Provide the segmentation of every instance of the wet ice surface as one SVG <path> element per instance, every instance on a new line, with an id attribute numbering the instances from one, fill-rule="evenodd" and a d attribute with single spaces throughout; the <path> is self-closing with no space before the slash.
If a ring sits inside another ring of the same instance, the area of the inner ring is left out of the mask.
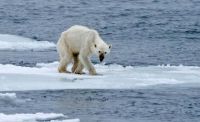
<path id="1" fill-rule="evenodd" d="M 199 96 L 200 88 L 195 86 L 185 87 L 184 85 L 178 86 L 173 86 L 167 85 L 164 87 L 158 86 L 154 87 L 150 87 L 145 89 L 123 90 L 58 90 L 54 91 L 50 90 L 38 91 L 25 91 L 15 92 L 18 99 L 31 99 L 22 104 L 19 103 L 14 105 L 0 101 L 0 111 L 6 114 L 23 113 L 36 113 L 39 111 L 45 113 L 61 113 L 70 117 L 71 118 L 79 118 L 81 122 L 146 122 L 169 122 L 167 121 L 176 122 L 197 122 L 200 118 L 200 98 Z"/>

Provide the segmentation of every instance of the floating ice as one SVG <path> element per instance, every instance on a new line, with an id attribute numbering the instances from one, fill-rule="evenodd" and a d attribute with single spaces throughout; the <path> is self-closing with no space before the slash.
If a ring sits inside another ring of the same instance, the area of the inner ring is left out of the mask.
<path id="1" fill-rule="evenodd" d="M 37 41 L 32 39 L 19 36 L 6 34 L 0 34 L 0 50 L 42 50 L 51 49 L 55 48 L 55 44 L 47 41 Z"/>
<path id="2" fill-rule="evenodd" d="M 158 66 L 136 67 L 128 66 L 124 67 L 116 64 L 106 65 L 99 64 L 95 65 L 96 71 L 102 75 L 93 76 L 87 75 L 89 74 L 82 75 L 59 73 L 57 71 L 58 62 L 54 62 L 47 64 L 39 64 L 35 67 L 24 67 L 12 65 L 9 64 L 5 65 L 0 64 L 0 91 L 26 90 L 35 90 L 58 89 L 116 89 L 130 89 L 150 86 L 154 85 L 169 84 L 196 84 L 196 85 L 200 84 L 200 67 L 190 66 Z M 70 66 L 68 70 L 70 70 Z"/>
<path id="3" fill-rule="evenodd" d="M 18 97 L 16 97 L 16 93 L 0 93 L 0 100 L 7 100 L 5 101 L 10 100 L 14 100 Z"/>
<path id="4" fill-rule="evenodd" d="M 21 99 L 17 98 L 17 97 L 16 93 L 0 93 L 0 104 L 1 102 L 12 105 L 23 104 L 27 101 L 30 101 L 30 99 Z"/>
<path id="5" fill-rule="evenodd" d="M 3 113 L 0 113 L 0 122 L 35 122 L 40 121 L 38 122 L 42 121 L 55 122 L 80 122 L 80 120 L 78 119 L 67 119 L 67 117 L 66 116 L 62 114 L 52 113 L 44 113 L 28 114 L 12 114 L 8 115 Z"/>

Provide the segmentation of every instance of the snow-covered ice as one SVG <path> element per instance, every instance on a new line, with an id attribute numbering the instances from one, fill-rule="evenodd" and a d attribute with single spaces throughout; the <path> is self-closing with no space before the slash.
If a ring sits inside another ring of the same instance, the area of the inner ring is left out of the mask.
<path id="1" fill-rule="evenodd" d="M 45 41 L 39 41 L 24 37 L 14 35 L 4 34 L 0 34 L 0 50 L 40 50 L 53 49 L 55 48 L 55 44 L 51 42 Z"/>
<path id="2" fill-rule="evenodd" d="M 22 114 L 24 113 L 18 114 L 8 114 L 0 113 L 0 122 L 34 122 L 41 121 L 56 122 L 80 122 L 80 120 L 78 119 L 68 119 L 68 117 L 62 114 L 58 113 L 43 113 L 27 114 Z"/>
<path id="3" fill-rule="evenodd" d="M 40 63 L 35 67 L 27 67 L 17 66 L 9 64 L 5 65 L 0 64 L 0 91 L 26 90 L 34 90 L 57 89 L 78 89 L 76 88 L 85 89 L 130 89 L 155 85 L 166 84 L 181 84 L 190 83 L 195 84 L 193 83 L 200 84 L 200 67 L 190 66 L 157 66 L 138 67 L 128 66 L 124 67 L 120 65 L 114 64 L 109 65 L 97 64 L 95 65 L 96 71 L 102 75 L 95 76 L 91 76 L 87 74 L 83 75 L 69 74 L 64 73 L 62 74 L 58 73 L 57 70 L 58 62 L 51 63 L 44 64 Z"/>

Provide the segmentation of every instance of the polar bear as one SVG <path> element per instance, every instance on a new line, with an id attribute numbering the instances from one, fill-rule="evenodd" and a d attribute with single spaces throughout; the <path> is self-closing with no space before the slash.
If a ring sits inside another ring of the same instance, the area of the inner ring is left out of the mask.
<path id="1" fill-rule="evenodd" d="M 60 59 L 60 63 L 58 69 L 59 72 L 61 73 L 65 72 L 69 73 L 70 72 L 66 70 L 69 63 L 73 63 L 72 72 L 78 74 L 82 74 L 83 72 L 81 71 L 85 68 L 88 70 L 90 75 L 95 75 L 97 74 L 95 69 L 92 63 L 91 64 L 90 56 L 93 55 L 93 54 L 98 56 L 100 61 L 101 62 L 102 62 L 106 54 L 110 53 L 111 45 L 106 44 L 99 35 L 97 31 L 93 29 L 90 29 L 87 27 L 79 25 L 74 25 L 67 30 L 61 33 L 61 35 L 57 43 L 57 50 L 59 54 Z"/>

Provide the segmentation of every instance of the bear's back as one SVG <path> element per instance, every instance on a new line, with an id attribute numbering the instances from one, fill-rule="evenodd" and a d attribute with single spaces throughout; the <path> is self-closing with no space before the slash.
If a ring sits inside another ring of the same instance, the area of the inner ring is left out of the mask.
<path id="1" fill-rule="evenodd" d="M 63 37 L 66 37 L 65 42 L 66 40 L 66 43 L 70 48 L 72 51 L 72 52 L 76 52 L 78 53 L 82 47 L 83 46 L 88 42 L 86 42 L 88 37 L 88 32 L 89 32 L 93 29 L 86 28 L 88 27 L 77 25 L 75 25 L 71 27 L 70 28 L 62 34 L 66 35 Z"/>
<path id="2" fill-rule="evenodd" d="M 89 31 L 91 30 L 87 27 L 79 25 L 75 25 L 71 27 L 66 31 Z"/>

